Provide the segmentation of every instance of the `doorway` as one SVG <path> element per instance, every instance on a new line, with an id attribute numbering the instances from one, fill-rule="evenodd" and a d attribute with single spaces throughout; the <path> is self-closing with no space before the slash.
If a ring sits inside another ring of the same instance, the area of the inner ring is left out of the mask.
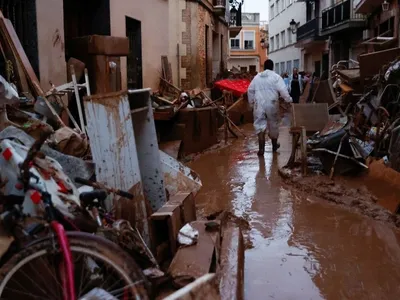
<path id="1" fill-rule="evenodd" d="M 128 89 L 139 89 L 143 88 L 142 62 L 142 45 L 141 26 L 141 22 L 129 17 L 126 17 L 126 33 L 129 40 L 129 47 L 130 51 L 127 60 L 127 83 Z"/>
<path id="2" fill-rule="evenodd" d="M 321 75 L 321 61 L 315 61 L 314 63 L 314 67 L 315 75 L 316 77 L 320 77 Z"/>
<path id="3" fill-rule="evenodd" d="M 329 53 L 326 53 L 322 55 L 322 71 L 321 78 L 323 81 L 326 77 L 326 80 L 329 76 Z"/>

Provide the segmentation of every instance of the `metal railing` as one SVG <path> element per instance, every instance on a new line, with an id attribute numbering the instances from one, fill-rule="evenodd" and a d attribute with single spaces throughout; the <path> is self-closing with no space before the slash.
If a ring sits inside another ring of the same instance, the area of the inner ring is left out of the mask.
<path id="1" fill-rule="evenodd" d="M 322 30 L 327 29 L 348 21 L 354 20 L 358 20 L 362 21 L 367 18 L 362 14 L 358 14 L 353 12 L 351 5 L 352 1 L 347 0 L 337 3 L 332 6 L 322 10 Z"/>
<path id="2" fill-rule="evenodd" d="M 298 28 L 296 33 L 297 35 L 297 40 L 299 41 L 308 38 L 316 36 L 318 33 L 319 24 L 318 19 L 320 18 L 314 18 Z"/>

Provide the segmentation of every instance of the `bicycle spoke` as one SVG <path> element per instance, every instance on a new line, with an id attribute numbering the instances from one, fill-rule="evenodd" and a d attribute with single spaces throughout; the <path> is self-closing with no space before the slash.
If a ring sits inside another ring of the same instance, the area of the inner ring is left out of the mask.
<path id="1" fill-rule="evenodd" d="M 125 291 L 125 289 L 129 288 L 129 289 L 134 286 L 139 284 L 143 283 L 143 280 L 139 280 L 129 285 L 127 285 L 119 289 L 112 291 L 106 291 L 110 294 L 117 298 L 124 295 Z"/>
<path id="2" fill-rule="evenodd" d="M 40 278 L 41 283 L 44 283 L 43 287 L 44 287 L 46 291 L 46 295 L 50 293 L 53 298 L 53 299 L 57 299 L 57 296 L 50 290 L 47 288 L 50 286 L 48 282 L 46 280 L 45 281 L 41 275 L 31 263 L 30 265 L 29 265 L 33 272 L 36 280 L 39 278 Z M 45 259 L 41 258 L 39 259 L 43 260 L 43 263 L 38 265 L 46 267 L 49 272 L 49 273 L 53 279 L 55 279 L 54 275 L 53 275 L 48 266 L 48 262 Z M 57 279 L 56 282 L 57 284 Z"/>
<path id="3" fill-rule="evenodd" d="M 4 289 L 12 291 L 14 293 L 23 294 L 21 295 L 26 295 L 32 298 L 33 296 L 33 298 L 44 299 L 42 300 L 46 299 L 53 300 L 55 299 L 49 298 L 43 298 L 43 296 L 36 296 L 34 295 L 30 292 L 23 292 L 19 290 L 14 289 L 7 287 Z"/>

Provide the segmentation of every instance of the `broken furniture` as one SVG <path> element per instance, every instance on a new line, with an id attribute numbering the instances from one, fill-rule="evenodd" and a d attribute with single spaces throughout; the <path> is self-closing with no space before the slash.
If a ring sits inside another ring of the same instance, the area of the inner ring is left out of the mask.
<path id="1" fill-rule="evenodd" d="M 79 84 L 75 73 L 75 69 L 73 65 L 70 65 L 70 72 L 72 81 L 57 87 L 53 86 L 51 90 L 47 94 L 46 92 L 46 97 L 50 97 L 55 94 L 56 100 L 58 96 L 65 96 L 66 94 L 73 93 L 75 94 L 75 98 L 77 105 L 80 125 L 79 127 L 74 118 L 68 108 L 64 104 L 61 99 L 58 104 L 63 106 L 64 109 L 66 109 L 69 116 L 75 125 L 76 128 L 81 132 L 86 132 L 85 128 L 84 117 L 79 94 L 79 89 L 85 89 L 88 96 L 92 95 L 91 94 L 89 82 L 88 70 L 86 69 L 84 70 L 85 76 L 84 75 L 85 80 L 83 84 Z"/>
<path id="2" fill-rule="evenodd" d="M 325 126 L 329 119 L 327 103 L 301 103 L 301 104 L 292 104 L 292 125 L 290 132 L 292 135 L 292 150 L 291 155 L 287 164 L 288 167 L 293 167 L 296 160 L 297 151 L 300 147 L 301 154 L 302 171 L 305 176 L 307 172 L 307 147 L 306 143 L 307 137 L 307 132 L 316 132 L 322 130 Z"/>
<path id="3" fill-rule="evenodd" d="M 69 51 L 71 56 L 76 58 L 85 63 L 91 75 L 90 80 L 90 84 L 93 94 L 108 93 L 120 91 L 122 87 L 121 78 L 121 57 L 129 55 L 129 39 L 124 37 L 103 36 L 95 35 L 91 35 L 89 36 L 76 38 L 71 41 Z"/>

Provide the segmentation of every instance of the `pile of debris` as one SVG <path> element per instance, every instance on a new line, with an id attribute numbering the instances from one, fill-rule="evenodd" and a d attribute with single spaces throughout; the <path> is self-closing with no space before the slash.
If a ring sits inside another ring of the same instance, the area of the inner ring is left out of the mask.
<path id="1" fill-rule="evenodd" d="M 353 175 L 362 174 L 372 166 L 378 164 L 394 172 L 400 181 L 400 57 L 398 56 L 392 60 L 383 62 L 374 76 L 362 76 L 366 61 L 361 59 L 360 63 L 353 61 L 339 62 L 332 67 L 330 79 L 318 82 L 313 99 L 313 103 L 304 103 L 293 105 L 293 122 L 291 130 L 293 137 L 293 147 L 291 157 L 286 167 L 291 168 L 299 165 L 296 161 L 297 150 L 300 148 L 302 172 L 305 176 L 310 169 L 325 172 L 331 179 L 336 175 Z M 354 64 L 354 68 L 346 68 L 350 64 Z M 399 55 L 400 49 L 395 49 Z M 372 53 L 377 56 L 382 53 Z"/>

